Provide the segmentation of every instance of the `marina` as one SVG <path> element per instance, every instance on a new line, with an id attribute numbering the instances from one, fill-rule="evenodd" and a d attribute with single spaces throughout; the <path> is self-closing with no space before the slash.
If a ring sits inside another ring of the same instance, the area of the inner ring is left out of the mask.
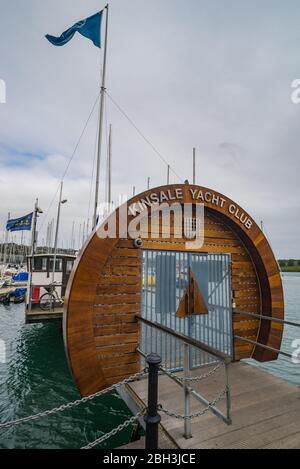
<path id="1" fill-rule="evenodd" d="M 154 21 L 143 22 L 143 11 L 135 5 L 141 16 L 133 34 L 149 37 L 131 67 L 120 67 L 108 73 L 114 62 L 122 64 L 114 41 L 122 35 L 127 12 L 104 3 L 101 10 L 80 16 L 88 7 L 74 3 L 74 14 L 60 6 L 57 18 L 45 15 L 45 2 L 38 22 L 29 22 L 35 34 L 25 36 L 35 51 L 41 40 L 40 53 L 46 60 L 40 71 L 42 91 L 33 83 L 33 87 L 46 101 L 36 112 L 41 124 L 15 129 L 15 148 L 0 131 L 0 167 L 25 183 L 17 203 L 4 188 L 0 210 L 3 223 L 0 247 L 0 449 L 97 449 L 146 450 L 151 454 L 163 449 L 174 455 L 176 450 L 231 449 L 300 449 L 300 261 L 296 259 L 299 237 L 293 161 L 287 153 L 282 164 L 284 133 L 292 114 L 283 107 L 277 132 L 268 133 L 265 123 L 271 120 L 258 110 L 268 98 L 260 96 L 252 110 L 255 80 L 235 83 L 224 74 L 226 103 L 223 116 L 217 114 L 217 97 L 206 102 L 214 73 L 220 77 L 235 55 L 242 59 L 236 47 L 243 35 L 233 23 L 225 29 L 224 51 L 229 51 L 220 73 L 212 64 L 213 51 L 200 55 L 202 30 L 193 18 L 183 18 L 163 5 L 144 4 Z M 241 105 L 239 94 L 250 94 L 246 110 L 255 118 L 243 132 L 242 109 L 236 112 L 235 101 Z M 154 42 L 156 46 L 150 77 L 144 75 L 143 53 Z M 166 58 L 179 28 L 186 32 L 168 59 L 177 67 L 165 67 Z M 189 73 L 197 62 L 202 64 L 197 72 L 209 70 L 206 87 L 199 86 L 199 73 Z M 125 81 L 128 85 L 129 112 L 110 93 L 114 85 L 126 104 Z M 137 459 L 127 456 L 115 457 L 112 451 L 106 462 L 137 464 Z M 90 104 L 89 87 L 98 91 L 88 113 L 78 106 L 83 100 Z M 186 86 L 179 98 L 175 69 L 183 80 L 182 70 L 186 70 Z M 164 155 L 142 128 L 146 125 L 169 155 Z M 35 130 L 35 148 L 25 149 L 32 126 Z M 79 47 L 82 67 L 73 68 L 75 47 Z M 288 167 L 293 168 L 278 191 L 279 179 Z M 185 13 L 200 12 L 198 2 L 191 0 L 192 8 Z M 132 38 L 132 18 L 123 31 Z M 97 56 L 97 74 L 91 74 L 89 68 Z M 154 96 L 153 82 L 157 92 L 163 84 L 163 95 Z M 145 113 L 140 126 L 133 116 L 141 114 Z M 155 36 L 146 29 L 154 30 L 164 17 Z M 249 56 L 259 60 L 256 47 Z M 197 21 L 209 10 L 208 2 Z M 281 159 L 276 158 L 275 138 Z M 267 10 L 261 17 L 271 21 Z M 178 120 L 185 105 L 187 114 Z M 259 80 L 266 80 L 265 68 Z M 155 81 L 159 69 L 165 70 Z M 119 16 L 119 23 L 109 24 Z M 243 40 L 251 38 L 249 30 Z"/>
<path id="2" fill-rule="evenodd" d="M 78 395 L 69 371 L 65 356 L 62 336 L 57 322 L 29 325 L 25 325 L 24 304 L 7 307 L 0 305 L 0 328 L 8 345 L 7 350 L 7 364 L 0 366 L 0 404 L 1 414 L 7 420 L 33 414 L 76 399 Z M 0 448 L 78 448 L 107 432 L 133 414 L 119 395 L 100 398 L 88 407 L 82 406 L 67 413 L 57 414 L 46 420 L 36 421 L 35 425 L 28 423 L 18 428 L 1 431 Z M 257 366 L 270 377 L 274 376 L 288 383 L 299 392 L 300 370 L 288 358 L 281 356 L 276 362 L 260 365 L 251 363 L 252 377 Z M 300 302 L 300 274 L 291 273 L 283 275 L 283 281 L 287 307 L 286 316 L 287 320 L 296 321 Z M 143 448 L 145 443 L 143 439 L 130 444 L 131 433 L 125 430 L 102 447 L 117 448 L 125 445 L 129 448 Z M 283 349 L 292 353 L 293 349 L 291 345 L 298 335 L 296 329 L 286 326 L 283 340 Z M 203 418 L 211 420 L 210 430 L 216 427 L 226 432 L 231 431 L 229 427 L 210 414 Z M 163 447 L 177 448 L 175 444 L 162 434 L 159 441 L 163 441 Z M 172 392 L 176 392 L 182 396 L 182 389 L 175 383 Z M 206 381 L 205 386 L 212 385 L 214 381 Z M 172 410 L 176 410 L 176 402 L 172 403 Z M 260 406 L 267 406 L 265 399 Z M 136 385 L 146 388 L 142 382 Z M 217 394 L 213 388 L 213 397 Z M 233 413 L 235 407 L 233 395 Z M 85 434 L 80 430 L 85 427 Z M 198 422 L 204 424 L 201 418 Z M 164 392 L 161 385 L 160 392 Z M 232 421 L 235 425 L 236 418 Z M 183 426 L 181 422 L 181 434 Z"/>

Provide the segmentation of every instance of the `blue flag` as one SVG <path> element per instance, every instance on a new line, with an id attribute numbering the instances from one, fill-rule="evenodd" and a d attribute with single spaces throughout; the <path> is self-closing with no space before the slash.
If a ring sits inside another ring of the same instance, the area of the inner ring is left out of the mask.
<path id="1" fill-rule="evenodd" d="M 101 46 L 101 26 L 103 13 L 103 9 L 102 11 L 84 20 L 80 21 L 75 24 L 70 28 L 61 34 L 61 36 L 59 37 L 48 35 L 45 36 L 49 42 L 56 46 L 62 46 L 69 42 L 77 32 L 89 39 L 94 43 L 94 45 L 100 48 Z"/>
<path id="2" fill-rule="evenodd" d="M 9 220 L 7 221 L 6 230 L 11 232 L 20 231 L 30 231 L 31 229 L 32 223 L 33 213 L 31 213 L 27 215 L 18 219 Z"/>

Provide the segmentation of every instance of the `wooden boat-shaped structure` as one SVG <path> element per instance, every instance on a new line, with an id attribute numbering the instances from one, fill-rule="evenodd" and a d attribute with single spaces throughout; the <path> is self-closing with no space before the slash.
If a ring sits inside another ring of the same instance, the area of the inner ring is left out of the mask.
<path id="1" fill-rule="evenodd" d="M 140 357 L 136 350 L 140 346 L 141 324 L 135 319 L 145 306 L 145 281 L 158 296 L 159 282 L 163 282 L 159 302 L 155 305 L 163 316 L 164 308 L 174 309 L 175 316 L 180 297 L 175 305 L 161 307 L 164 297 L 170 289 L 176 293 L 181 287 L 182 275 L 181 269 L 187 269 L 187 263 L 180 260 L 182 267 L 178 268 L 178 259 L 188 259 L 190 255 L 199 260 L 199 294 L 207 301 L 206 283 L 211 282 L 203 269 L 203 259 L 213 259 L 211 263 L 213 275 L 218 276 L 217 268 L 223 270 L 225 263 L 228 271 L 228 307 L 231 331 L 227 331 L 234 361 L 251 357 L 260 362 L 275 360 L 278 354 L 256 344 L 262 344 L 274 349 L 280 349 L 282 339 L 283 325 L 256 316 L 284 319 L 284 305 L 282 283 L 278 265 L 270 246 L 264 234 L 248 213 L 236 203 L 225 196 L 208 188 L 186 184 L 158 187 L 136 196 L 110 216 L 98 230 L 93 233 L 78 257 L 67 287 L 64 315 L 64 336 L 66 351 L 73 376 L 81 395 L 88 395 L 106 387 L 140 370 Z M 170 232 L 165 234 L 161 219 L 154 216 L 150 209 L 159 203 L 192 206 L 194 213 L 198 205 L 204 207 L 204 218 L 203 245 L 196 247 L 184 235 L 178 236 L 186 220 L 179 222 L 171 211 Z M 161 262 L 174 257 L 174 273 L 174 278 L 169 274 L 159 273 Z M 106 238 L 99 236 L 99 232 L 115 224 L 116 231 L 115 236 Z M 134 224 L 142 228 L 141 240 L 127 233 Z M 152 265 L 145 270 L 145 258 Z"/>

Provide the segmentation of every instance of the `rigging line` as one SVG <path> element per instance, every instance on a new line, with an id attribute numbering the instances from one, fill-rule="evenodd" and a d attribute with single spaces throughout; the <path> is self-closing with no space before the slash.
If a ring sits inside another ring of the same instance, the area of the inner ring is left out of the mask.
<path id="1" fill-rule="evenodd" d="M 64 180 L 67 173 L 74 158 L 80 144 L 87 127 L 93 114 L 100 97 L 100 93 L 99 92 L 95 101 L 88 117 L 78 140 L 76 144 L 73 152 L 69 160 L 65 170 L 60 180 L 60 182 Z M 40 227 L 39 231 L 41 231 L 44 226 L 47 219 L 50 211 L 54 202 L 59 189 L 60 185 L 59 185 L 53 198 L 43 218 L 43 221 Z"/>
<path id="2" fill-rule="evenodd" d="M 108 97 L 111 101 L 121 113 L 129 122 L 143 139 L 152 149 L 163 162 L 166 166 L 170 166 L 170 168 L 174 175 L 181 181 L 182 181 L 182 179 L 178 174 L 172 167 L 164 157 L 156 148 L 151 142 L 142 132 L 136 125 L 132 120 L 126 113 L 117 103 L 107 91 L 106 92 L 106 93 Z"/>
<path id="3" fill-rule="evenodd" d="M 91 118 L 93 114 L 99 99 L 100 95 L 100 93 L 99 93 L 92 108 L 92 109 L 86 122 L 79 138 L 76 144 L 75 148 L 66 168 L 65 172 L 64 172 L 61 180 L 64 180 L 65 177 L 74 158 L 78 148 L 80 144 L 87 127 Z"/>

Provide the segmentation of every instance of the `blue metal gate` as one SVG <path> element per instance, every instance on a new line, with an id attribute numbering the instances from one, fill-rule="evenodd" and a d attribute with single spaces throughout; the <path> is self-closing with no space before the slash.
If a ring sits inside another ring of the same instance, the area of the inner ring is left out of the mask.
<path id="1" fill-rule="evenodd" d="M 192 253 L 172 251 L 165 251 L 143 250 L 142 316 L 147 319 L 162 324 L 172 329 L 196 339 L 228 355 L 232 355 L 232 310 L 230 272 L 230 255 L 226 254 Z M 141 334 L 141 351 L 146 354 L 155 352 L 161 355 L 164 367 L 170 370 L 181 370 L 183 366 L 183 355 L 182 344 L 174 338 L 143 324 Z M 176 312 L 187 285 L 189 269 L 192 270 L 208 309 L 209 313 L 205 315 L 193 315 L 186 318 L 176 317 Z M 200 367 L 214 362 L 214 358 L 205 352 L 190 348 L 190 367 Z"/>

